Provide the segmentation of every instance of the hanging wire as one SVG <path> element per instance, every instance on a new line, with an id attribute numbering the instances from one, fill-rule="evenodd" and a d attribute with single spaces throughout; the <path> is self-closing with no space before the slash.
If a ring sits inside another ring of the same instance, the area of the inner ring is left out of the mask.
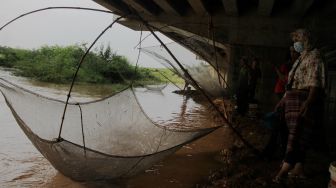
<path id="1" fill-rule="evenodd" d="M 67 98 L 64 109 L 61 121 L 58 138 L 57 139 L 59 142 L 61 139 L 61 135 L 64 122 L 64 120 L 67 108 L 73 87 L 78 73 L 81 66 L 85 59 L 87 55 L 90 51 L 91 49 L 100 38 L 108 29 L 112 28 L 113 25 L 118 21 L 126 16 L 126 15 L 122 16 L 121 16 L 116 19 L 103 30 L 96 38 L 91 44 L 89 48 L 88 48 L 83 56 L 82 56 L 72 80 L 70 88 L 68 93 Z"/>
<path id="2" fill-rule="evenodd" d="M 218 78 L 218 81 L 220 85 L 221 87 L 222 85 L 220 74 L 219 71 L 220 71 L 218 61 L 217 53 L 217 49 L 215 43 L 215 34 L 213 22 L 212 17 L 210 14 L 209 27 L 209 36 L 211 32 L 212 43 L 214 51 L 215 60 L 216 70 Z"/>
<path id="3" fill-rule="evenodd" d="M 216 70 L 218 78 L 218 81 L 221 88 L 223 89 L 223 86 L 221 81 L 220 70 L 218 62 L 217 53 L 217 49 L 215 43 L 215 33 L 213 21 L 212 17 L 210 14 L 209 27 L 209 36 L 211 32 L 212 39 L 212 43 L 214 51 L 215 59 Z M 222 99 L 223 103 L 223 108 L 225 117 L 228 118 L 228 115 L 226 107 L 224 101 L 224 95 Z M 226 86 L 228 87 L 228 85 L 224 78 L 222 78 Z"/>
<path id="4" fill-rule="evenodd" d="M 243 143 L 252 150 L 252 152 L 256 154 L 256 155 L 260 155 L 260 151 L 257 149 L 245 139 L 242 135 L 231 123 L 225 116 L 218 108 L 207 94 L 197 83 L 191 76 L 188 72 L 183 66 L 169 49 L 162 41 L 154 32 L 152 28 L 154 28 L 148 24 L 137 12 L 133 10 L 133 12 L 138 18 L 147 28 L 160 43 L 174 60 L 178 65 L 183 72 L 187 75 L 196 87 L 196 89 L 198 89 L 208 101 L 211 105 L 218 113 L 221 117 Z"/>

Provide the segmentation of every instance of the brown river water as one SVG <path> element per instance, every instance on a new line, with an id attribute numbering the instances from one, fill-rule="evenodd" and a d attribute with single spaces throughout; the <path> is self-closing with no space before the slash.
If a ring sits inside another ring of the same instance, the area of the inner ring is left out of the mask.
<path id="1" fill-rule="evenodd" d="M 91 182 L 76 182 L 64 176 L 52 167 L 50 163 L 37 151 L 17 124 L 5 103 L 3 96 L 0 94 L 0 187 L 63 187 L 70 188 L 99 187 L 195 187 L 196 184 L 206 180 L 208 176 L 213 171 L 219 168 L 220 164 L 215 158 L 220 150 L 227 147 L 231 143 L 229 132 L 225 127 L 220 128 L 208 135 L 202 138 L 182 147 L 179 151 L 142 173 L 130 179 L 116 182 L 107 181 Z M 25 79 L 12 76 L 8 71 L 0 70 L 0 76 L 24 86 L 27 88 L 34 88 L 35 91 L 51 97 L 65 96 L 68 86 L 62 86 L 28 81 Z M 98 97 L 105 94 L 108 90 L 108 86 L 80 86 L 76 91 L 80 93 L 73 93 L 77 100 L 86 100 Z M 162 116 L 163 112 L 159 110 L 159 105 L 155 108 L 144 105 L 144 110 L 153 111 L 151 119 L 160 118 L 161 120 L 165 118 Z M 179 113 L 175 108 L 168 108 L 169 114 L 175 114 Z M 141 90 L 139 93 L 139 101 L 146 105 L 145 97 L 141 97 Z M 197 104 L 190 100 L 187 105 L 197 107 Z M 96 93 L 88 93 L 87 90 L 94 90 Z M 155 96 L 150 99 L 155 101 Z M 186 108 L 181 106 L 176 109 Z M 179 101 L 182 105 L 186 104 Z M 173 100 L 179 100 L 178 98 Z M 170 117 L 166 118 L 174 119 Z"/>

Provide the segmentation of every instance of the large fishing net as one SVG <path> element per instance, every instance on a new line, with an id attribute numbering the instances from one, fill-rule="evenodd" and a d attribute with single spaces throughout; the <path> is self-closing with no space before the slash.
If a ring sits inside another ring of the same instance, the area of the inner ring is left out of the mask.
<path id="1" fill-rule="evenodd" d="M 202 105 L 190 101 L 187 110 L 177 106 L 169 105 L 169 101 L 179 99 L 182 104 L 184 97 L 168 92 L 168 95 L 142 89 L 128 88 L 109 97 L 91 102 L 77 103 L 69 103 L 63 126 L 61 141 L 57 140 L 60 125 L 65 102 L 45 97 L 0 78 L 0 87 L 6 101 L 18 123 L 35 146 L 53 165 L 57 169 L 66 175 L 75 179 L 84 180 L 92 179 L 129 177 L 148 168 L 154 163 L 173 153 L 183 145 L 200 137 L 212 131 L 217 125 L 206 112 Z M 137 100 L 137 93 L 143 100 Z M 148 98 L 153 102 L 148 104 Z M 157 112 L 158 106 L 162 106 Z"/>
<path id="2" fill-rule="evenodd" d="M 218 97 L 219 96 L 223 96 L 227 91 L 227 75 L 222 73 L 226 69 L 215 69 L 218 68 L 210 64 L 201 57 L 201 53 L 197 51 L 197 55 L 183 47 L 179 44 L 175 42 L 171 42 L 164 45 L 178 58 L 180 62 L 190 75 L 204 91 L 206 91 L 209 95 Z M 160 63 L 173 71 L 185 80 L 189 84 L 193 85 L 193 83 L 190 79 L 176 63 L 173 59 L 161 45 L 157 45 L 159 46 L 143 47 L 140 49 L 141 51 Z M 188 37 L 190 38 L 183 39 L 178 42 L 184 45 L 188 43 L 190 47 L 198 48 L 196 40 L 192 37 Z M 211 47 L 209 50 L 212 51 Z"/>
<path id="3" fill-rule="evenodd" d="M 78 72 L 87 54 L 95 43 L 117 20 L 114 20 L 97 38 L 82 57 L 68 93 L 66 100 L 46 97 L 33 88 L 29 89 L 17 83 L 12 82 L 0 77 L 0 90 L 19 125 L 38 150 L 48 159 L 53 166 L 65 175 L 77 180 L 126 178 L 132 176 L 149 168 L 156 162 L 161 160 L 176 151 L 184 145 L 207 134 L 221 126 L 223 122 L 215 118 L 212 109 L 203 97 L 197 94 L 186 96 L 172 92 L 178 88 L 172 84 L 162 83 L 158 85 L 149 85 L 142 87 L 133 87 L 134 83 L 122 69 L 116 70 L 123 83 L 127 86 L 110 96 L 100 99 L 87 102 L 78 102 L 70 96 Z M 162 55 L 161 48 L 139 48 L 161 62 L 165 61 L 167 66 L 196 88 L 200 87 L 215 96 L 220 95 L 225 89 L 215 78 L 217 74 L 212 67 L 199 59 L 195 61 L 195 55 L 190 59 L 183 54 L 179 54 L 181 48 L 175 43 L 167 45 L 179 57 L 184 59 L 183 64 L 188 72 L 174 64 L 171 59 L 163 58 L 168 55 Z M 17 18 L 7 23 L 2 29 L 10 23 L 16 20 Z M 134 67 L 136 72 L 138 67 Z"/>

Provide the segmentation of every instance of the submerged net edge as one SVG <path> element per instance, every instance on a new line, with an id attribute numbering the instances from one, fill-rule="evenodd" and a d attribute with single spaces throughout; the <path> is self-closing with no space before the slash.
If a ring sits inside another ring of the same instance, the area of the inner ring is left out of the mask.
<path id="1" fill-rule="evenodd" d="M 202 127 L 183 129 L 179 129 L 175 127 L 177 126 L 172 127 L 159 125 L 159 124 L 155 122 L 147 115 L 139 101 L 132 85 L 131 85 L 118 92 L 103 98 L 87 102 L 72 103 L 70 102 L 69 101 L 68 105 L 74 105 L 72 106 L 91 104 L 99 102 L 106 100 L 127 90 L 130 89 L 137 103 L 137 104 L 145 118 L 149 120 L 152 124 L 158 127 L 167 131 L 176 132 L 192 132 L 205 131 L 215 129 L 216 129 L 223 126 L 219 125 L 215 127 L 201 128 Z M 44 98 L 44 99 L 65 104 L 65 101 L 60 100 L 44 96 L 30 90 L 22 87 L 7 80 L 2 78 L 0 78 L 0 80 L 4 81 L 4 82 L 13 86 L 19 90 L 23 91 L 38 97 Z M 0 82 L 1 86 L 2 87 L 13 90 L 13 88 L 11 88 L 5 85 Z M 5 96 L 4 93 L 3 96 Z M 8 102 L 7 105 L 9 105 Z"/>
<path id="2" fill-rule="evenodd" d="M 31 141 L 36 139 L 36 138 L 42 142 L 48 143 L 51 144 L 55 144 L 61 142 L 67 142 L 71 144 L 81 148 L 84 150 L 84 147 L 67 140 L 63 139 L 60 140 L 62 141 L 57 141 L 56 137 L 55 140 L 49 140 L 43 139 L 38 136 L 33 132 L 30 129 L 25 123 L 18 115 L 14 109 L 8 101 L 6 96 L 1 92 L 5 99 L 6 103 L 10 110 L 20 127 Z M 157 154 L 163 152 L 164 152 L 172 148 L 171 148 L 154 153 L 145 155 L 133 156 L 125 156 L 111 155 L 88 148 L 85 148 L 85 150 L 100 154 L 108 157 L 127 158 L 131 158 L 146 157 Z M 186 142 L 179 144 L 173 147 L 173 148 L 178 147 L 180 147 L 200 138 L 209 134 L 215 130 L 220 127 L 221 126 L 217 127 L 204 129 L 202 129 L 203 133 Z"/>
<path id="3" fill-rule="evenodd" d="M 113 179 L 128 178 L 138 174 L 149 168 L 157 162 L 174 153 L 184 145 L 189 143 L 212 132 L 212 131 L 198 136 L 191 140 L 162 151 L 148 155 L 138 156 L 114 156 L 103 153 L 87 148 L 84 151 L 84 147 L 65 140 L 59 142 L 55 141 L 50 141 L 42 139 L 32 132 L 16 113 L 15 111 L 8 102 L 5 96 L 4 96 L 7 103 L 18 124 L 33 144 L 44 157 L 59 171 L 63 174 L 75 180 L 81 181 L 105 179 Z"/>

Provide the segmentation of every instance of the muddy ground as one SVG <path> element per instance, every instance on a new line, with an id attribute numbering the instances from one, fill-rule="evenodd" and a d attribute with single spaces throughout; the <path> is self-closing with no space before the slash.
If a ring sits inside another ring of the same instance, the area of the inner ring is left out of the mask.
<path id="1" fill-rule="evenodd" d="M 327 188 L 330 178 L 328 169 L 331 162 L 336 159 L 334 152 L 319 151 L 320 148 L 312 148 L 307 151 L 307 156 L 305 166 L 306 179 L 287 178 L 279 184 L 273 182 L 272 180 L 275 176 L 280 168 L 282 160 L 279 149 L 272 157 L 266 157 L 262 155 L 254 153 L 252 149 L 243 144 L 234 134 L 230 134 L 234 138 L 229 138 L 233 140 L 232 145 L 227 148 L 224 148 L 214 157 L 222 163 L 220 169 L 210 174 L 206 180 L 196 185 L 199 188 L 215 188 L 219 187 L 236 188 L 257 188 L 261 187 L 274 188 L 292 187 L 303 188 Z M 270 132 L 271 130 L 263 126 L 262 114 L 259 114 L 255 117 L 242 117 L 231 113 L 231 124 L 238 130 L 249 143 L 258 150 L 262 151 L 270 137 Z"/>

